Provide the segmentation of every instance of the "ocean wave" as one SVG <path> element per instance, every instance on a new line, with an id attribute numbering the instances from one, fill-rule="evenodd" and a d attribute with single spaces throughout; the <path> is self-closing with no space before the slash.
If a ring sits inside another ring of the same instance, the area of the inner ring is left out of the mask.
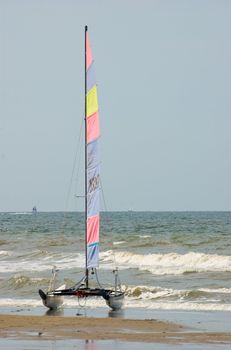
<path id="1" fill-rule="evenodd" d="M 231 288 L 221 288 L 213 289 L 205 288 L 201 288 L 200 290 L 207 293 L 220 293 L 227 294 L 231 294 Z"/>
<path id="2" fill-rule="evenodd" d="M 11 212 L 13 213 L 8 213 L 8 215 L 31 215 L 34 213 L 30 212 Z"/>
<path id="3" fill-rule="evenodd" d="M 127 242 L 125 241 L 116 241 L 112 243 L 114 244 L 112 245 L 119 245 L 124 244 Z"/>
<path id="4" fill-rule="evenodd" d="M 47 285 L 49 284 L 49 279 L 40 278 L 36 278 L 22 275 L 16 275 L 12 277 L 6 282 L 8 282 L 7 284 L 12 288 L 17 289 L 26 287 L 31 286 L 38 286 L 42 284 Z"/>
<path id="5" fill-rule="evenodd" d="M 37 299 L 25 299 L 7 298 L 1 298 L 0 301 L 0 307 L 37 307 L 41 306 L 41 300 Z"/>
<path id="6" fill-rule="evenodd" d="M 229 302 L 224 302 L 222 294 L 231 294 L 231 288 L 204 289 L 186 290 L 176 290 L 169 288 L 142 286 L 137 286 L 135 287 L 126 287 L 126 307 L 132 307 L 148 309 L 165 310 L 175 310 L 212 311 L 231 311 L 230 296 L 229 297 Z"/>
<path id="7" fill-rule="evenodd" d="M 178 275 L 188 273 L 211 272 L 231 272 L 231 256 L 224 256 L 213 254 L 208 254 L 191 252 L 184 254 L 173 253 L 163 254 L 137 254 L 130 252 L 114 252 L 115 260 L 119 262 L 119 267 L 124 269 L 131 268 L 136 268 L 140 270 L 145 270 L 155 275 Z M 108 251 L 101 255 L 103 263 L 112 261 L 112 251 Z"/>
<path id="8" fill-rule="evenodd" d="M 142 300 L 147 299 L 151 300 L 153 299 L 164 298 L 162 297 L 173 295 L 174 291 L 172 290 L 159 287 L 138 286 L 132 287 L 122 287 L 125 289 L 126 293 L 127 296 L 133 299 L 138 299 Z"/>
<path id="9" fill-rule="evenodd" d="M 45 252 L 41 253 L 37 252 L 32 253 L 32 255 L 29 259 L 28 255 L 26 259 L 23 254 L 20 258 L 16 257 L 15 260 L 10 260 L 5 259 L 1 261 L 0 268 L 0 273 L 14 273 L 31 272 L 36 271 L 38 272 L 50 270 L 55 265 L 58 269 L 67 270 L 75 268 L 84 268 L 85 261 L 84 254 L 74 253 L 66 255 L 62 254 L 51 254 L 47 255 Z"/>
<path id="10" fill-rule="evenodd" d="M 203 288 L 188 290 L 176 290 L 169 288 L 164 288 L 156 286 L 154 287 L 146 286 L 124 287 L 123 288 L 126 292 L 127 296 L 132 299 L 148 300 L 150 301 L 160 299 L 168 299 L 168 300 L 172 299 L 181 301 L 190 300 L 211 300 L 216 293 L 216 297 L 218 298 L 222 297 L 218 294 L 231 294 L 231 288 L 216 288 L 218 289 Z"/>
<path id="11" fill-rule="evenodd" d="M 138 254 L 127 251 L 114 251 L 110 250 L 105 252 L 100 253 L 100 268 L 104 270 L 113 269 L 115 263 L 121 269 L 137 269 L 141 271 L 147 271 L 154 275 L 181 275 L 191 273 L 218 272 L 231 272 L 231 256 L 225 256 L 213 254 L 196 253 L 192 252 L 184 254 L 173 253 L 161 254 Z M 84 268 L 85 258 L 83 253 L 48 252 L 45 250 L 37 250 L 20 256 L 15 256 L 7 251 L 0 251 L 1 260 L 0 269 L 0 273 L 11 273 L 9 272 L 21 273 L 25 271 L 43 271 L 50 270 L 52 266 L 56 265 L 58 269 L 69 270 L 76 268 Z"/>
<path id="12" fill-rule="evenodd" d="M 165 288 L 158 286 L 152 286 L 140 285 L 138 286 L 122 286 L 122 288 L 125 292 L 125 308 L 140 308 L 152 310 L 180 310 L 203 311 L 231 311 L 231 288 L 204 288 L 184 290 L 179 289 Z M 8 281 L 14 289 L 31 287 L 30 289 L 32 294 L 35 295 L 35 287 L 42 284 L 44 285 L 48 285 L 49 281 L 48 279 L 36 278 L 32 278 L 22 275 L 16 275 Z M 0 299 L 0 307 L 39 307 L 43 305 L 39 297 L 32 299 L 28 293 L 28 298 L 22 298 L 18 295 L 16 297 Z M 64 307 L 70 308 L 82 306 L 89 308 L 105 307 L 105 301 L 101 298 L 79 299 L 76 297 L 65 297 Z M 223 295 L 226 294 L 226 301 L 224 301 Z"/>
<path id="13" fill-rule="evenodd" d="M 0 250 L 0 256 L 10 256 L 12 253 L 9 251 L 2 250 L 1 252 Z"/>
<path id="14" fill-rule="evenodd" d="M 212 303 L 184 302 L 173 301 L 153 302 L 143 300 L 139 302 L 132 300 L 127 299 L 125 305 L 125 307 L 130 308 L 140 308 L 152 310 L 172 310 L 193 311 L 231 311 L 231 304 Z"/>
<path id="15" fill-rule="evenodd" d="M 216 302 L 208 302 L 206 303 L 189 301 L 185 302 L 179 301 L 152 301 L 145 299 L 139 300 L 126 297 L 125 299 L 124 306 L 125 309 L 133 308 L 140 308 L 148 310 L 165 310 L 196 311 L 231 311 L 231 304 L 223 304 Z M 101 308 L 106 306 L 104 298 L 80 299 L 76 297 L 66 297 L 64 300 L 64 308 L 88 307 L 88 309 L 95 308 Z M 31 299 L 1 298 L 0 301 L 0 307 L 32 308 L 43 307 L 41 300 L 38 295 L 38 298 Z"/>

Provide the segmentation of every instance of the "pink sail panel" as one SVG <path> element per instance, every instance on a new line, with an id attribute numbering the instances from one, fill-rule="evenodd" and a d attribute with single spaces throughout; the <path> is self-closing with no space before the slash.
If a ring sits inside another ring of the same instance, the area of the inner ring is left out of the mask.
<path id="1" fill-rule="evenodd" d="M 99 118 L 99 113 L 97 112 L 91 116 L 87 118 L 87 143 L 89 143 L 94 140 L 100 136 Z"/>
<path id="2" fill-rule="evenodd" d="M 94 243 L 98 243 L 99 239 L 99 215 L 95 215 L 97 216 L 93 216 L 89 218 L 88 217 L 87 224 L 87 229 L 88 233 L 87 238 L 87 243 L 88 245 Z"/>
<path id="3" fill-rule="evenodd" d="M 88 69 L 91 64 L 93 59 L 92 56 L 92 51 L 89 40 L 88 33 L 87 31 L 86 36 L 86 69 Z"/>

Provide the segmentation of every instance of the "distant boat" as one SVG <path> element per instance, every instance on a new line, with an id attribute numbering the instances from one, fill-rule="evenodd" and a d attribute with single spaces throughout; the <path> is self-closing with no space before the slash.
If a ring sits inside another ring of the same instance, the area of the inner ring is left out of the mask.
<path id="1" fill-rule="evenodd" d="M 99 264 L 99 233 L 100 211 L 100 170 L 99 147 L 99 140 L 100 136 L 97 89 L 94 72 L 94 62 L 92 56 L 92 52 L 89 41 L 87 25 L 85 28 L 85 187 L 85 253 L 85 273 L 82 279 L 71 288 L 67 289 L 60 288 L 52 290 L 48 289 L 46 293 L 40 289 L 39 294 L 43 301 L 44 305 L 51 309 L 55 309 L 62 304 L 64 296 L 76 296 L 80 298 L 93 297 L 100 297 L 104 298 L 108 306 L 114 310 L 118 310 L 122 307 L 124 299 L 124 293 L 121 289 L 118 274 L 118 269 L 114 268 L 115 283 L 113 289 L 106 289 L 102 287 L 98 280 L 97 271 Z M 95 276 L 98 287 L 91 288 L 89 278 L 90 274 Z M 53 276 L 55 277 L 54 271 Z"/>
<path id="2" fill-rule="evenodd" d="M 35 205 L 32 209 L 33 214 L 34 213 L 37 213 L 37 207 Z"/>

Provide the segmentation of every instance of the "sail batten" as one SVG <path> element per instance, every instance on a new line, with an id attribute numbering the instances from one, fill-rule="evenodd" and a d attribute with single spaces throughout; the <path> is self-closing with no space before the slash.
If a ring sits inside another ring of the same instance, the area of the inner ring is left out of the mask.
<path id="1" fill-rule="evenodd" d="M 85 117 L 86 121 L 85 128 L 86 126 L 86 146 L 87 150 L 86 155 L 86 172 L 87 174 L 86 179 L 87 181 L 86 188 L 87 203 L 86 212 L 86 268 L 96 268 L 99 264 L 99 238 L 100 216 L 100 170 L 99 147 L 100 130 L 99 119 L 97 89 L 94 68 L 94 63 L 92 55 L 92 50 L 90 45 L 88 33 L 86 31 L 86 100 L 86 113 Z"/>

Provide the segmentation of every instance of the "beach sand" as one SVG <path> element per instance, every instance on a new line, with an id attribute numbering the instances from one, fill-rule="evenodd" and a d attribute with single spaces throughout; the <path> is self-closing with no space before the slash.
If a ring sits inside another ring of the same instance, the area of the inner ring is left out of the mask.
<path id="1" fill-rule="evenodd" d="M 185 343 L 194 344 L 231 344 L 231 332 L 204 332 L 203 330 L 193 329 L 175 323 L 156 320 L 141 320 L 113 318 L 74 317 L 66 317 L 54 316 L 50 317 L 44 316 L 16 315 L 2 315 L 0 317 L 0 337 L 2 340 L 7 339 L 35 340 L 36 339 L 46 340 L 81 339 L 104 340 L 117 340 L 129 342 L 163 343 L 168 344 L 181 344 Z"/>

